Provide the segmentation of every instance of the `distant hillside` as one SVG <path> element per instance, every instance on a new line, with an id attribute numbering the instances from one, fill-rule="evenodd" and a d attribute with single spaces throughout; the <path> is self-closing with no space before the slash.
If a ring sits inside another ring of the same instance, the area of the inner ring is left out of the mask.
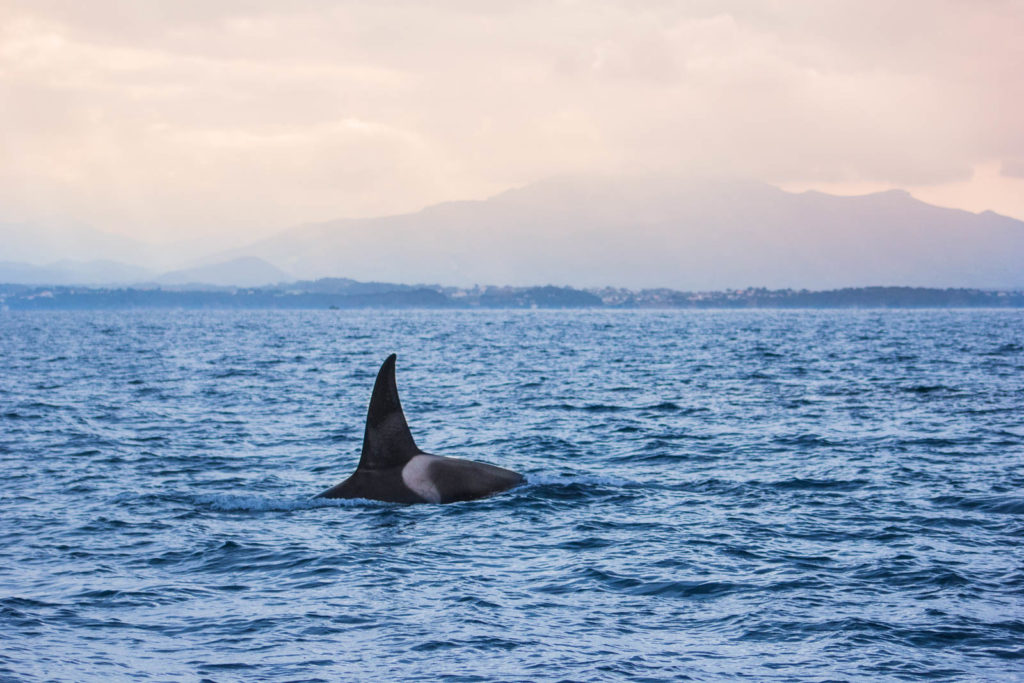
<path id="1" fill-rule="evenodd" d="M 197 284 L 221 286 L 255 287 L 276 284 L 295 280 L 292 276 L 262 259 L 254 257 L 241 257 L 219 263 L 169 272 L 157 278 L 156 283 L 167 285 L 184 285 Z"/>
<path id="2" fill-rule="evenodd" d="M 20 262 L 0 261 L 0 283 L 32 285 L 71 285 L 92 286 L 145 285 L 151 288 L 156 285 L 201 288 L 210 286 L 231 287 L 253 287 L 277 284 L 294 280 L 289 274 L 261 259 L 253 257 L 244 257 L 199 267 L 172 271 L 158 276 L 152 270 L 108 260 L 82 261 L 63 260 L 45 265 L 36 265 Z"/>
<path id="3" fill-rule="evenodd" d="M 1024 222 L 987 212 L 979 214 L 931 206 L 900 190 L 849 198 L 810 192 L 792 194 L 762 183 L 654 178 L 563 178 L 537 183 L 484 200 L 444 203 L 410 214 L 300 226 L 246 247 L 189 261 L 181 260 L 186 246 L 154 246 L 80 226 L 57 227 L 0 222 L 0 282 L 61 285 L 154 284 L 181 287 L 254 287 L 299 280 L 334 279 L 316 286 L 371 291 L 383 282 L 434 283 L 463 287 L 486 283 L 520 288 L 543 283 L 580 288 L 619 287 L 703 291 L 749 288 L 830 290 L 874 284 L 911 287 L 1016 289 L 1024 286 Z M 203 265 L 180 269 L 181 263 Z"/>
<path id="4" fill-rule="evenodd" d="M 111 234 L 83 225 L 61 225 L 17 223 L 0 221 L 0 261 L 32 264 L 79 263 L 100 262 L 141 265 L 157 265 L 164 262 L 167 250 L 121 236 Z"/>
<path id="5" fill-rule="evenodd" d="M 1024 286 L 1024 222 L 990 213 L 977 214 L 927 205 L 901 190 L 857 197 L 841 197 L 812 192 L 792 194 L 762 183 L 664 180 L 562 179 L 535 184 L 482 201 L 444 203 L 413 214 L 301 226 L 229 254 L 260 257 L 305 279 L 341 274 L 361 280 L 389 280 L 401 282 L 442 282 L 460 286 L 488 282 L 522 286 L 541 281 L 594 288 L 612 282 L 633 288 L 667 287 L 692 291 L 748 287 L 829 289 L 877 283 L 902 286 L 1014 288 Z"/>
<path id="6" fill-rule="evenodd" d="M 259 288 L 118 288 L 36 287 L 21 285 L 0 285 L 0 310 L 106 310 L 179 308 L 190 309 L 357 309 L 374 308 L 397 309 L 510 309 L 653 308 L 657 309 L 786 308 L 946 308 L 953 307 L 1024 308 L 1024 292 L 888 287 L 855 288 L 826 291 L 749 289 L 712 292 L 684 292 L 668 289 L 631 290 L 611 288 L 589 291 L 565 287 L 476 287 L 469 289 L 377 283 L 361 283 L 340 278 L 320 281 Z"/>
<path id="7" fill-rule="evenodd" d="M 40 266 L 20 262 L 0 261 L 0 282 L 5 283 L 63 285 L 111 285 L 136 283 L 152 277 L 152 273 L 146 269 L 122 263 L 107 260 L 81 261 L 64 260 Z"/>

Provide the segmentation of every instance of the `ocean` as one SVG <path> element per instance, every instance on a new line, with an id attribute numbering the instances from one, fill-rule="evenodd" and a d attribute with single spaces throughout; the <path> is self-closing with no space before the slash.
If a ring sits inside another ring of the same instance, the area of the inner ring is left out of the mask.
<path id="1" fill-rule="evenodd" d="M 668 311 L 179 311 L 0 313 L 0 680 L 569 681 L 618 680 L 1024 680 L 1024 310 Z M 442 506 L 313 499 L 355 469 L 373 380 L 381 361 L 398 353 L 398 386 L 417 444 L 430 452 L 489 462 L 525 473 L 527 484 L 488 499 Z"/>

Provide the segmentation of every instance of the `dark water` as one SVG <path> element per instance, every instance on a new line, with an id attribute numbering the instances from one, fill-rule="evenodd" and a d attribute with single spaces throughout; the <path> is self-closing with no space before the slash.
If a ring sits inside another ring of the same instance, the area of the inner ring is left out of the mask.
<path id="1" fill-rule="evenodd" d="M 379 312 L 184 312 L 15 314 L 0 315 L 0 678 L 86 680 L 646 679 L 651 680 L 1024 679 L 1024 311 L 839 312 Z M 399 353 L 399 381 L 408 417 L 420 445 L 437 453 L 485 460 L 528 473 L 529 485 L 491 499 L 447 506 L 400 506 L 354 501 L 310 501 L 309 496 L 344 478 L 355 465 L 373 373 L 391 350 Z"/>

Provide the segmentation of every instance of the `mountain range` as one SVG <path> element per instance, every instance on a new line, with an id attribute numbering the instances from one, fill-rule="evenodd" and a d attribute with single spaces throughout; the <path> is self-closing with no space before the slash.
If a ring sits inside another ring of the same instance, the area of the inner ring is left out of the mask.
<path id="1" fill-rule="evenodd" d="M 262 259 L 254 257 L 239 257 L 216 263 L 174 270 L 162 274 L 157 271 L 110 260 L 77 261 L 67 259 L 42 265 L 37 265 L 20 262 L 0 261 L 0 283 L 35 285 L 142 286 L 151 287 L 191 288 L 212 286 L 217 287 L 257 287 L 293 281 L 294 277 Z"/>
<path id="2" fill-rule="evenodd" d="M 410 214 L 363 219 L 348 219 L 298 226 L 249 245 L 217 254 L 162 276 L 150 273 L 139 281 L 169 284 L 201 283 L 252 286 L 292 279 L 343 276 L 360 280 L 468 286 L 472 284 L 606 286 L 708 290 L 749 287 L 826 289 L 870 285 L 935 287 L 1023 288 L 1024 280 L 1024 222 L 989 212 L 979 214 L 929 205 L 900 190 L 850 197 L 811 192 L 791 193 L 759 182 L 636 178 L 556 178 L 506 192 L 485 200 L 441 203 Z M 12 281 L 12 264 L 0 265 L 0 281 Z M 0 259 L 7 259 L 9 236 L 0 231 L 5 247 Z M 57 250 L 53 259 L 68 257 Z M 89 255 L 102 259 L 94 247 Z M 117 277 L 131 277 L 123 269 Z"/>

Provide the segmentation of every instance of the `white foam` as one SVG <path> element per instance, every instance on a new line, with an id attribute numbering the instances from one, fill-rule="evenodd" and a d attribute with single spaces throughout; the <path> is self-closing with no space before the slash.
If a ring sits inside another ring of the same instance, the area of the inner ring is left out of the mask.
<path id="1" fill-rule="evenodd" d="M 223 512 L 232 512 L 245 511 L 250 512 L 289 511 L 327 507 L 363 507 L 369 505 L 380 505 L 380 502 L 358 499 L 294 498 L 281 498 L 249 494 L 205 494 L 192 497 L 194 501 L 199 505 Z"/>
<path id="2" fill-rule="evenodd" d="M 611 476 L 589 475 L 564 475 L 530 474 L 526 476 L 526 485 L 537 486 L 558 486 L 577 485 L 592 486 L 629 487 L 642 486 L 641 483 Z"/>

